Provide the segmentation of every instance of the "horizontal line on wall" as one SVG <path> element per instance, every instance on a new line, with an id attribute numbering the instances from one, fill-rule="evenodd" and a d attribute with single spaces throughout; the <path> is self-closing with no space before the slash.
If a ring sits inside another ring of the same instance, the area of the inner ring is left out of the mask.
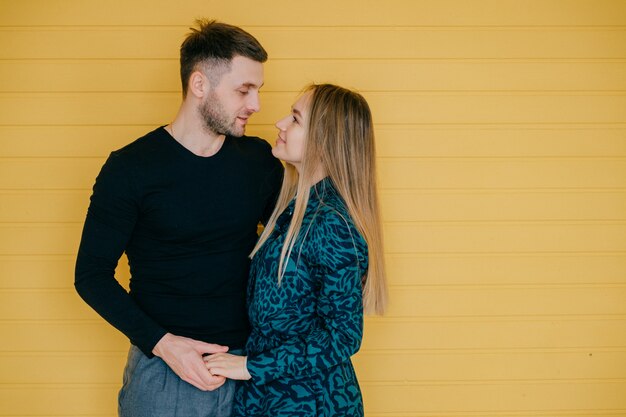
<path id="1" fill-rule="evenodd" d="M 577 257 L 583 256 L 588 257 L 626 257 L 626 251 L 544 251 L 540 252 L 534 251 L 521 251 L 517 252 L 418 252 L 406 253 L 386 252 L 385 255 L 392 258 L 447 258 L 451 257 L 468 258 L 479 258 L 484 256 L 495 257 Z M 8 259 L 13 260 L 71 260 L 75 259 L 76 253 L 73 252 L 69 253 L 42 253 L 12 254 L 0 253 L 0 261 Z"/>
<path id="2" fill-rule="evenodd" d="M 626 256 L 626 251 L 519 251 L 515 252 L 511 251 L 507 252 L 502 251 L 470 252 L 454 252 L 385 252 L 385 256 L 397 258 L 443 258 L 456 257 L 463 258 L 467 257 L 471 258 L 490 257 L 579 257 L 583 256 L 590 257 L 605 257 L 607 256 L 620 257 Z M 22 253 L 15 254 L 5 253 L 0 253 L 0 260 L 31 260 L 36 259 L 43 260 L 74 259 L 76 255 L 75 251 L 67 253 L 30 253 L 26 254 Z"/>
<path id="3" fill-rule="evenodd" d="M 626 256 L 626 251 L 545 251 L 541 252 L 533 251 L 505 252 L 499 251 L 501 252 L 447 252 L 443 253 L 431 252 L 416 252 L 408 253 L 386 252 L 385 255 L 393 257 L 403 258 L 425 257 L 430 258 L 455 256 L 464 257 L 479 257 L 486 255 L 497 257 L 499 256 L 508 257 L 510 256 L 525 257 L 529 256 L 534 257 L 577 256 L 588 256 L 592 257 L 597 256 Z"/>
<path id="4" fill-rule="evenodd" d="M 383 225 L 467 225 L 626 225 L 626 219 L 622 218 L 618 219 L 587 219 L 583 220 L 577 219 L 538 220 L 428 220 L 406 221 L 384 221 Z M 78 223 L 76 222 L 67 222 L 70 223 Z"/>
<path id="5" fill-rule="evenodd" d="M 484 188 L 479 189 L 473 188 L 439 188 L 435 189 L 429 188 L 379 188 L 379 195 L 407 195 L 424 194 L 428 195 L 433 194 L 466 194 L 470 195 L 481 194 L 500 194 L 505 193 L 520 194 L 525 193 L 542 194 L 626 194 L 626 188 L 543 188 L 539 189 L 531 188 L 494 188 L 496 189 Z M 28 195 L 39 194 L 48 195 L 71 194 L 84 194 L 92 191 L 91 188 L 77 189 L 65 189 L 61 188 L 55 189 L 42 189 L 30 188 L 28 189 L 0 189 L 0 195 Z"/>
<path id="6" fill-rule="evenodd" d="M 383 221 L 383 225 L 395 226 L 400 225 L 436 225 L 440 226 L 457 225 L 540 225 L 607 225 L 611 226 L 618 225 L 626 225 L 626 219 L 620 218 L 618 219 L 566 219 L 544 220 L 442 220 Z M 85 219 L 78 221 L 36 221 L 26 222 L 8 221 L 0 222 L 0 228 L 5 227 L 55 226 L 58 225 L 82 225 Z"/>
<path id="7" fill-rule="evenodd" d="M 422 381 L 416 380 L 380 381 L 375 381 L 359 380 L 359 383 L 364 386 L 379 387 L 430 386 L 444 386 L 471 385 L 475 386 L 482 385 L 532 385 L 536 384 L 540 385 L 561 384 L 626 384 L 626 379 L 593 379 L 595 378 L 583 379 L 495 379 L 473 380 L 426 380 Z M 12 389 L 41 388 L 66 389 L 104 388 L 109 389 L 113 388 L 118 389 L 120 383 L 0 383 L 0 389 L 6 389 L 10 387 Z"/>
<path id="8" fill-rule="evenodd" d="M 570 285 L 566 282 L 555 282 L 543 285 L 528 283 L 501 285 L 486 283 L 484 284 L 478 283 L 474 285 L 461 284 L 421 285 L 406 285 L 406 289 L 430 291 L 440 290 L 441 291 L 460 291 L 503 290 L 561 290 L 584 289 L 622 289 L 626 287 L 626 283 L 603 283 L 599 284 L 591 283 L 574 286 Z M 76 292 L 73 285 L 73 276 L 71 273 L 66 285 L 58 285 L 54 287 L 49 287 L 40 285 L 29 287 L 0 287 L 0 294 L 4 293 L 8 294 L 15 293 L 61 293 L 65 292 L 71 294 Z M 388 285 L 391 289 L 404 287 L 402 286 Z"/>
<path id="9" fill-rule="evenodd" d="M 626 353 L 626 346 L 622 347 L 606 347 L 591 346 L 587 347 L 531 348 L 451 348 L 429 349 L 361 349 L 356 355 L 391 355 L 395 354 L 416 355 L 475 355 L 508 354 L 554 354 L 577 353 L 594 356 L 594 354 L 603 353 Z M 99 356 L 110 357 L 125 356 L 128 352 L 128 347 L 120 350 L 84 350 L 76 351 L 66 350 L 62 351 L 46 350 L 43 354 L 47 357 L 90 357 Z M 42 357 L 42 351 L 27 351 L 23 350 L 15 351 L 6 350 L 0 352 L 0 357 L 10 358 L 11 357 Z"/>
<path id="10" fill-rule="evenodd" d="M 67 320 L 55 319 L 44 319 L 40 320 L 34 319 L 0 319 L 0 324 L 32 324 L 69 325 L 84 325 L 103 324 L 107 322 L 102 319 L 71 319 Z"/>
<path id="11" fill-rule="evenodd" d="M 319 57 L 293 58 L 284 57 L 280 58 L 272 58 L 272 62 L 299 62 L 342 62 L 365 63 L 375 62 L 396 63 L 443 63 L 494 64 L 622 64 L 626 63 L 626 58 L 536 58 L 532 57 L 526 58 L 478 58 L 474 57 L 468 58 L 460 58 L 452 57 L 448 58 L 410 57 L 392 57 L 378 58 L 374 57 L 362 58 L 347 58 L 335 57 L 329 58 Z M 159 57 L 143 58 L 139 57 L 133 58 L 120 57 L 94 58 L 86 58 L 74 57 L 72 58 L 0 58 L 0 63 L 69 63 L 92 62 L 170 62 L 178 66 L 178 57 L 169 58 Z"/>
<path id="12" fill-rule="evenodd" d="M 596 384 L 626 384 L 626 378 L 591 378 L 553 379 L 548 378 L 544 379 L 504 379 L 448 380 L 408 380 L 386 381 L 365 380 L 359 379 L 360 384 L 366 386 L 378 387 L 387 386 L 454 386 L 461 385 L 465 386 L 469 385 L 473 386 L 482 385 L 532 385 L 536 384 L 540 385 L 559 384 L 587 384 L 591 383 Z"/>
<path id="13" fill-rule="evenodd" d="M 40 287 L 34 288 L 10 288 L 6 287 L 4 288 L 0 288 L 0 294 L 11 294 L 34 293 L 62 294 L 72 294 L 76 292 L 73 286 L 69 286 L 62 288 L 44 288 Z"/>
<path id="14" fill-rule="evenodd" d="M 573 289 L 617 289 L 626 288 L 626 276 L 623 283 L 577 283 L 573 284 L 563 283 L 544 283 L 540 284 L 532 283 L 504 284 L 453 284 L 397 285 L 389 284 L 387 288 L 398 290 L 410 290 L 414 289 L 427 290 L 453 289 L 458 290 L 483 290 L 487 289 L 502 290 L 549 289 L 550 290 Z M 626 262 L 626 258 L 623 260 Z M 24 289 L 18 289 L 21 291 Z"/>
<path id="15" fill-rule="evenodd" d="M 375 31 L 399 31 L 446 30 L 461 31 L 472 29 L 502 31 L 529 30 L 533 31 L 546 29 L 551 30 L 583 30 L 587 31 L 606 30 L 622 31 L 626 29 L 626 25 L 497 25 L 399 25 L 367 25 L 246 25 L 240 26 L 248 30 L 270 30 L 293 31 L 321 29 L 330 29 L 334 31 L 370 30 Z M 69 30 L 84 31 L 94 31 L 104 29 L 114 31 L 132 29 L 143 29 L 147 30 L 158 29 L 176 29 L 187 30 L 189 23 L 179 23 L 181 24 L 127 25 L 6 25 L 0 26 L 0 31 L 10 31 L 14 30 L 27 31 L 56 30 L 65 31 Z"/>
<path id="16" fill-rule="evenodd" d="M 479 282 L 472 284 L 463 283 L 435 284 L 402 284 L 398 285 L 392 284 L 387 285 L 389 289 L 421 290 L 428 291 L 444 290 L 448 291 L 469 290 L 559 290 L 586 289 L 620 289 L 626 287 L 626 277 L 623 282 L 587 282 L 572 284 L 567 281 L 562 281 L 558 282 L 554 281 L 540 284 L 533 282 L 521 282 L 513 284 L 494 284 L 490 282 L 483 283 Z M 47 293 L 75 293 L 73 281 L 69 281 L 64 285 L 59 285 L 51 287 L 44 286 L 22 287 L 0 286 L 0 293 Z M 73 261 L 75 257 L 67 259 Z M 31 263 L 37 260 L 30 259 Z"/>
<path id="17" fill-rule="evenodd" d="M 563 410 L 545 409 L 547 410 L 535 409 L 529 409 L 525 406 L 522 411 L 518 411 L 519 409 L 510 410 L 486 411 L 478 411 L 474 410 L 470 411 L 421 411 L 423 407 L 413 411 L 403 412 L 368 412 L 367 417 L 544 417 L 548 416 L 553 417 L 622 417 L 626 416 L 626 409 L 617 409 L 613 410 L 604 408 L 600 409 L 585 409 Z M 91 416 L 75 416 L 78 417 L 93 417 Z M 95 417 L 110 417 L 108 416 L 92 416 Z M 32 416 L 35 417 L 49 417 L 47 416 Z"/>
<path id="18" fill-rule="evenodd" d="M 380 161 L 384 160 L 388 161 L 392 160 L 403 161 L 502 161 L 601 161 L 622 161 L 626 160 L 626 151 L 623 156 L 607 155 L 596 155 L 592 156 L 578 155 L 557 155 L 523 156 L 503 155 L 493 156 L 465 156 L 443 155 L 419 156 L 378 156 L 376 159 Z M 0 156 L 0 161 L 18 161 L 57 160 L 61 159 L 76 160 L 84 160 L 105 161 L 109 154 L 108 150 L 99 155 L 83 155 L 79 156 L 71 155 L 56 155 L 34 156 L 30 155 L 16 156 Z"/>
<path id="19" fill-rule="evenodd" d="M 67 192 L 91 192 L 93 188 L 62 188 L 18 188 L 14 189 L 8 188 L 1 188 L 0 193 L 4 193 L 9 194 L 16 192 L 34 193 L 35 192 L 60 192 L 58 193 Z"/>
<path id="20" fill-rule="evenodd" d="M 466 63 L 610 63 L 622 64 L 626 62 L 626 58 L 604 57 L 587 58 L 575 57 L 428 57 L 363 57 L 347 58 L 339 57 L 291 57 L 271 58 L 272 61 L 289 61 L 342 62 L 346 61 L 355 62 L 375 61 L 392 62 L 416 62 L 457 63 L 461 62 Z M 40 60 L 57 60 L 61 61 L 70 60 L 109 60 L 109 58 L 32 58 L 6 59 L 0 61 L 18 61 L 22 60 L 27 61 Z M 150 60 L 153 58 L 113 58 L 110 60 L 141 60 Z M 154 58 L 157 60 L 170 60 L 177 63 L 178 58 Z"/>
<path id="21" fill-rule="evenodd" d="M 422 220 L 400 221 L 386 221 L 382 223 L 385 225 L 422 225 L 426 224 L 443 225 L 495 225 L 626 225 L 626 219 L 622 218 L 610 219 L 561 219 L 535 220 L 521 220 L 517 219 L 505 220 Z M 67 222 L 70 223 L 83 223 L 81 222 Z"/>
<path id="22" fill-rule="evenodd" d="M 120 389 L 120 383 L 16 383 L 10 382 L 12 383 L 0 383 L 0 390 L 5 390 L 9 388 L 14 389 L 22 389 L 45 388 L 53 389 L 57 390 L 74 388 L 78 389 L 82 389 L 86 388 L 91 389 L 97 389 L 101 388 L 112 389 Z M 24 417 L 24 415 L 20 413 L 19 417 Z"/>
<path id="23" fill-rule="evenodd" d="M 434 322 L 528 322 L 549 321 L 553 322 L 590 321 L 624 321 L 626 325 L 626 314 L 592 315 L 593 314 L 577 315 L 573 314 L 571 315 L 510 315 L 468 316 L 470 315 L 427 317 L 423 316 L 403 317 L 382 317 L 372 316 L 368 318 L 368 322 L 373 323 L 411 323 Z M 32 320 L 34 323 L 38 320 Z M 94 323 L 99 320 L 93 320 Z"/>
<path id="24" fill-rule="evenodd" d="M 5 227 L 9 227 L 14 226 L 19 227 L 24 226 L 43 226 L 66 225 L 81 225 L 84 223 L 84 219 L 80 221 L 61 221 L 49 222 L 45 221 L 37 222 L 39 221 L 25 222 L 20 222 L 6 221 L 4 222 L 0 221 L 0 228 Z"/>
<path id="25" fill-rule="evenodd" d="M 465 411 L 461 412 L 455 411 L 424 411 L 396 412 L 368 412 L 367 417 L 543 417 L 547 416 L 554 417 L 623 417 L 626 415 L 626 409 L 620 410 L 598 409 L 570 410 L 566 411 L 556 410 L 530 410 L 524 409 L 524 411 L 510 411 L 506 410 L 502 411 Z M 117 414 L 84 414 L 72 414 L 71 417 L 117 417 Z M 28 414 L 20 414 L 20 417 L 59 417 L 57 416 L 38 414 L 34 415 Z"/>
<path id="26" fill-rule="evenodd" d="M 41 226 L 69 225 L 80 225 L 84 224 L 84 219 L 80 221 L 68 221 L 48 222 L 44 221 L 40 222 L 32 221 L 34 222 L 14 222 L 10 221 L 4 222 L 0 222 L 0 228 L 6 227 L 10 227 L 14 226 L 18 227 Z"/>
<path id="27" fill-rule="evenodd" d="M 407 315 L 391 315 L 387 312 L 384 318 L 377 318 L 373 317 L 369 320 L 375 321 L 384 320 L 387 322 L 407 319 L 411 322 L 470 322 L 474 323 L 509 322 L 543 322 L 598 321 L 626 321 L 626 314 L 559 314 L 529 314 L 525 313 L 502 315 L 497 314 L 487 315 L 474 315 L 470 314 L 456 315 L 430 315 L 432 316 L 418 315 L 409 316 Z"/>
<path id="28" fill-rule="evenodd" d="M 110 351 L 95 351 L 91 350 L 69 351 L 45 351 L 45 357 L 55 357 L 59 358 L 72 357 L 92 357 L 95 355 L 107 357 L 116 357 L 121 355 L 125 355 L 129 352 L 127 348 L 122 350 Z M 27 351 L 22 350 L 18 351 L 0 351 L 0 357 L 42 357 L 42 351 Z"/>
<path id="29" fill-rule="evenodd" d="M 361 349 L 358 354 L 386 355 L 389 354 L 413 354 L 417 355 L 422 354 L 459 355 L 475 354 L 477 355 L 488 354 L 507 354 L 530 353 L 551 353 L 555 354 L 568 353 L 580 353 L 588 355 L 592 355 L 595 353 L 626 353 L 626 346 L 622 347 L 603 347 L 592 346 L 588 347 L 536 348 L 451 348 L 429 349 Z M 72 352 L 59 352 L 62 354 L 72 356 Z M 34 352 L 31 354 L 36 355 L 41 353 Z M 89 352 L 84 354 L 89 357 Z"/>
<path id="30" fill-rule="evenodd" d="M 436 252 L 384 252 L 385 256 L 409 258 L 438 258 L 461 257 L 479 258 L 510 257 L 559 257 L 568 256 L 585 257 L 626 256 L 626 252 L 622 251 L 552 251 L 501 251 L 497 252 L 493 251 L 477 252 L 456 252 L 452 251 L 448 252 Z"/>
<path id="31" fill-rule="evenodd" d="M 4 260 L 27 260 L 31 261 L 36 260 L 46 261 L 53 260 L 72 260 L 76 258 L 76 253 L 71 254 L 30 254 L 14 255 L 0 254 L 0 262 Z"/>
<path id="32" fill-rule="evenodd" d="M 377 156 L 376 160 L 398 160 L 403 161 L 438 160 L 447 161 L 445 160 L 462 161 L 486 161 L 509 160 L 529 161 L 544 160 L 553 161 L 564 160 L 568 161 L 577 160 L 593 161 L 596 160 L 601 161 L 612 160 L 621 161 L 626 160 L 626 155 L 622 156 L 609 155 L 579 156 L 570 156 L 550 155 L 548 156 L 412 156 L 408 157 L 404 156 Z M 23 159 L 57 159 L 61 157 L 0 157 L 0 160 Z M 94 157 L 86 157 L 86 159 L 94 159 Z M 72 159 L 77 158 L 81 157 L 72 157 Z"/>
<path id="33" fill-rule="evenodd" d="M 553 187 L 531 188 L 522 187 L 518 188 L 513 187 L 499 188 L 490 187 L 478 188 L 473 187 L 459 188 L 448 188 L 444 187 L 434 188 L 421 187 L 407 188 L 402 188 L 379 188 L 380 194 L 410 194 L 431 193 L 436 194 L 459 193 L 465 194 L 484 193 L 568 193 L 576 194 L 579 193 L 622 193 L 626 192 L 626 187 L 598 187 L 594 188 L 576 187 L 563 187 L 559 188 Z M 55 194 L 68 192 L 77 193 L 91 192 L 92 188 L 83 188 L 0 188 L 0 194 L 22 194 L 45 193 Z"/>
<path id="34" fill-rule="evenodd" d="M 618 96 L 626 94 L 626 90 L 606 89 L 600 90 L 596 89 L 576 90 L 572 89 L 550 90 L 506 89 L 475 90 L 471 89 L 428 90 L 426 89 L 399 89 L 395 90 L 381 89 L 359 89 L 359 92 L 365 94 L 371 93 L 382 94 L 411 94 L 418 95 L 422 94 L 435 95 L 496 95 L 519 96 L 569 96 L 573 95 L 614 96 Z M 180 94 L 179 90 L 156 90 L 151 90 L 40 90 L 36 91 L 24 90 L 0 90 L 0 95 L 5 94 L 27 95 L 30 94 L 53 95 L 58 94 L 70 94 L 74 95 L 85 94 Z M 300 90 L 264 90 L 263 93 L 298 94 Z"/>
<path id="35" fill-rule="evenodd" d="M 470 123 L 466 122 L 452 123 L 375 123 L 375 128 L 382 129 L 396 130 L 407 129 L 456 129 L 461 130 L 466 128 L 475 129 L 489 129 L 500 130 L 511 129 L 534 130 L 578 130 L 613 129 L 619 130 L 626 129 L 626 121 L 624 122 L 574 122 L 570 123 L 556 122 L 537 122 L 519 123 L 511 122 L 489 123 Z M 1 124 L 0 127 L 17 128 L 64 128 L 73 127 L 82 128 L 133 127 L 143 127 L 147 129 L 158 127 L 160 124 L 137 124 L 119 123 L 97 124 L 92 123 L 88 124 L 38 124 Z M 247 127 L 252 127 L 275 128 L 274 123 L 250 123 Z M 165 120 L 162 124 L 166 124 Z"/>
<path id="36" fill-rule="evenodd" d="M 87 414 L 83 413 L 75 414 L 68 414 L 64 413 L 63 416 L 70 417 L 118 417 L 118 414 L 107 413 L 103 414 L 102 413 L 94 414 Z M 52 415 L 50 414 L 24 414 L 20 413 L 18 417 L 59 417 L 59 414 Z M 589 415 L 584 417 L 605 417 L 603 416 Z M 410 416 L 415 417 L 414 413 L 411 413 Z M 378 417 L 374 413 L 371 417 Z M 502 417 L 507 417 L 506 415 Z M 380 416 L 383 417 L 385 416 Z M 438 416 L 433 416 L 436 417 Z"/>
<path id="37" fill-rule="evenodd" d="M 612 256 L 618 253 L 621 257 L 626 252 L 616 251 L 571 251 L 567 252 L 563 251 L 508 251 L 510 252 L 501 251 L 497 252 L 493 251 L 475 252 L 444 251 L 420 252 L 413 251 L 411 252 L 384 252 L 385 256 L 404 256 L 409 258 L 420 257 L 484 257 L 488 258 L 501 256 L 506 257 L 515 256 L 519 257 L 536 256 L 542 257 L 565 256 Z M 76 252 L 57 252 L 53 253 L 2 253 L 0 256 L 5 258 L 22 258 L 27 256 L 42 257 L 67 257 L 76 256 Z"/>
<path id="38" fill-rule="evenodd" d="M 557 290 L 580 289 L 621 289 L 626 288 L 626 277 L 624 283 L 577 283 L 573 284 L 565 283 L 547 283 L 543 284 L 529 283 L 507 284 L 427 284 L 399 285 L 389 284 L 388 288 L 392 290 L 444 290 L 531 290 Z M 75 293 L 75 288 L 71 285 L 64 287 L 56 287 L 52 288 L 40 287 L 33 288 L 13 287 L 4 286 L 0 288 L 0 294 L 4 293 L 8 294 L 15 293 L 58 293 L 62 294 Z"/>
<path id="39" fill-rule="evenodd" d="M 369 349 L 363 348 L 358 352 L 358 356 L 363 354 L 370 355 L 405 354 L 439 354 L 443 355 L 474 354 L 478 355 L 487 354 L 547 353 L 559 354 L 562 353 L 582 353 L 588 355 L 592 355 L 596 353 L 626 353 L 626 346 L 622 347 L 606 347 L 592 346 L 586 347 L 581 347 L 536 348 L 463 348 L 413 349 L 391 348 L 393 349 Z M 91 357 L 95 354 L 103 356 L 115 356 L 128 353 L 128 347 L 120 350 L 83 350 L 77 351 L 65 350 L 61 351 L 45 350 L 46 356 L 65 357 L 72 357 L 76 356 Z M 0 357 L 24 356 L 28 357 L 41 355 L 42 351 L 30 351 L 24 350 L 14 351 L 0 351 Z"/>
<path id="40" fill-rule="evenodd" d="M 472 129 L 487 130 L 507 130 L 511 129 L 530 130 L 550 130 L 567 131 L 604 129 L 621 130 L 626 129 L 626 122 L 621 123 L 617 122 L 610 123 L 604 122 L 583 123 L 579 122 L 567 123 L 561 123 L 530 122 L 528 123 L 430 123 L 395 123 L 391 124 L 379 123 L 375 123 L 375 128 L 381 129 L 394 130 L 414 129 L 443 130 L 451 129 L 460 130 L 468 128 Z M 275 127 L 274 124 L 251 124 L 248 126 L 267 127 Z M 96 126 L 99 127 L 105 127 L 109 125 Z M 45 127 L 55 127 L 46 125 Z M 144 125 L 136 125 L 139 126 L 148 126 Z"/>
<path id="41" fill-rule="evenodd" d="M 587 321 L 622 321 L 626 322 L 626 314 L 586 314 L 582 315 L 578 314 L 564 315 L 535 315 L 522 314 L 518 315 L 462 315 L 440 316 L 418 316 L 406 317 L 398 316 L 374 317 L 376 316 L 369 317 L 367 321 L 374 324 L 383 322 L 388 323 L 459 322 L 545 322 L 543 321 L 556 322 Z M 0 319 L 0 324 L 47 324 L 80 325 L 105 324 L 106 322 L 102 319 Z"/>
<path id="42" fill-rule="evenodd" d="M 82 195 L 86 192 L 91 191 L 91 189 L 17 189 L 13 190 L 9 189 L 0 189 L 0 195 L 32 195 L 36 194 L 43 195 L 48 195 L 71 194 L 78 194 Z"/>
<path id="43" fill-rule="evenodd" d="M 359 90 L 364 93 L 370 93 L 378 95 L 411 96 L 510 96 L 538 96 L 542 97 L 551 96 L 563 97 L 576 96 L 622 96 L 626 95 L 626 90 L 576 90 L 408 90 L 405 89 L 401 90 L 379 90 L 375 91 Z M 98 95 L 102 96 L 107 95 L 159 95 L 176 96 L 180 95 L 180 91 L 176 90 L 157 91 L 153 90 L 141 91 L 100 91 L 39 91 L 35 92 L 29 91 L 0 91 L 0 99 L 3 96 L 18 96 L 21 98 L 36 98 L 66 95 L 78 96 L 87 95 Z M 298 94 L 300 90 L 286 90 L 284 91 L 263 91 L 263 94 Z"/>
<path id="44" fill-rule="evenodd" d="M 576 160 L 593 161 L 622 161 L 626 160 L 626 156 L 604 155 L 585 156 L 579 155 L 548 155 L 544 156 L 412 156 L 408 157 L 404 156 L 377 156 L 376 160 L 386 160 L 415 161 L 426 160 L 431 161 L 435 160 L 446 161 L 450 160 L 455 161 L 489 161 L 508 160 L 531 161 L 544 161 L 542 160 L 555 161 L 561 160 L 568 161 Z M 0 156 L 0 161 L 47 160 L 102 160 L 106 159 L 108 155 L 96 156 L 56 156 Z"/>
<path id="45" fill-rule="evenodd" d="M 547 126 L 553 129 L 561 128 L 568 130 L 602 128 L 611 128 L 622 129 L 626 128 L 626 122 L 579 122 L 567 123 L 552 121 L 554 122 L 530 122 L 526 123 L 508 122 L 496 122 L 485 123 L 481 122 L 471 123 L 466 122 L 452 123 L 451 122 L 441 123 L 375 123 L 375 128 L 387 128 L 391 127 L 414 128 L 418 129 L 423 128 L 459 128 L 457 129 L 470 128 L 527 129 L 546 129 Z M 272 124 L 260 124 L 257 126 L 275 126 Z M 52 125 L 52 127 L 61 125 Z"/>
<path id="46" fill-rule="evenodd" d="M 271 62 L 307 62 L 311 61 L 320 62 L 391 62 L 419 63 L 423 62 L 452 63 L 517 63 L 558 63 L 580 63 L 621 64 L 626 63 L 626 58 L 609 57 L 605 58 L 582 58 L 578 57 L 566 58 L 561 57 L 547 58 L 532 57 L 524 58 L 515 57 L 507 58 L 500 57 L 496 58 L 486 57 L 482 58 L 436 57 L 365 57 L 348 58 L 336 57 L 281 57 L 271 58 Z M 178 64 L 179 57 L 105 57 L 95 58 L 91 57 L 69 58 L 21 58 L 0 58 L 0 63 L 6 62 L 19 63 L 65 63 L 98 62 L 170 62 Z"/>
<path id="47" fill-rule="evenodd" d="M 608 161 L 626 161 L 626 155 L 622 156 L 606 155 L 608 156 L 555 156 L 550 156 L 447 156 L 415 156 L 411 157 L 401 156 L 379 156 L 375 158 L 379 161 L 402 161 L 409 162 L 413 161 L 446 162 L 450 161 L 459 162 L 479 162 L 484 161 L 488 162 L 509 161 L 531 162 L 540 161 L 548 161 L 555 162 L 562 161 L 566 162 L 587 161 L 597 161 L 601 162 Z M 50 161 L 69 160 L 102 161 L 103 164 L 109 154 L 98 156 L 17 156 L 4 157 L 0 156 L 0 162 L 5 161 Z M 391 190 L 404 189 L 402 188 L 387 188 Z M 0 189 L 0 191 L 11 189 Z M 71 190 L 80 190 L 78 189 L 68 189 Z M 601 188 L 593 188 L 597 190 Z"/>
<path id="48" fill-rule="evenodd" d="M 502 188 L 487 187 L 481 188 L 470 187 L 464 188 L 448 188 L 444 187 L 434 188 L 419 187 L 409 188 L 382 188 L 378 191 L 382 193 L 387 192 L 412 193 L 420 193 L 424 192 L 431 193 L 516 193 L 586 193 L 593 192 L 604 193 L 609 192 L 623 193 L 626 189 L 621 187 L 617 188 L 606 187 L 586 188 L 569 187 L 557 188 L 552 187 L 532 188 L 521 187 L 519 188 L 510 187 Z"/>
<path id="49" fill-rule="evenodd" d="M 424 189 L 426 188 L 395 189 L 381 188 L 378 195 L 401 195 L 424 194 L 447 194 L 454 193 L 475 195 L 476 193 L 487 194 L 498 193 L 496 194 L 507 193 L 525 193 L 556 194 L 554 193 L 565 194 L 597 193 L 608 194 L 622 194 L 626 193 L 626 188 L 555 188 L 551 189 L 547 188 L 538 189 L 530 188 L 506 189 L 495 189 L 492 191 L 489 189 L 474 189 L 468 188 L 446 189 Z M 16 192 L 32 193 L 27 191 L 17 190 Z M 57 190 L 52 190 L 49 192 L 53 193 Z M 1 189 L 0 193 L 4 193 Z"/>
<path id="50" fill-rule="evenodd" d="M 368 417 L 544 417 L 548 416 L 555 417 L 624 417 L 626 414 L 626 409 L 603 409 L 586 409 L 564 410 L 542 409 L 534 409 L 530 410 L 526 409 L 522 411 L 514 410 L 482 411 L 419 411 L 419 410 L 408 412 L 374 412 L 368 413 Z"/>
<path id="51" fill-rule="evenodd" d="M 539 284 L 531 282 L 522 282 L 514 284 L 503 284 L 483 283 L 477 282 L 474 284 L 461 283 L 437 284 L 427 284 L 401 285 L 389 284 L 388 288 L 392 289 L 421 290 L 447 290 L 451 291 L 462 290 L 515 290 L 538 289 L 552 290 L 579 289 L 611 289 L 615 288 L 620 289 L 626 287 L 626 277 L 623 282 L 592 282 L 572 284 L 568 282 L 550 282 Z M 52 293 L 75 292 L 73 282 L 69 281 L 66 285 L 60 285 L 53 287 L 38 286 L 36 287 L 16 287 L 6 286 L 0 287 L 0 292 L 33 293 L 48 292 Z M 68 258 L 68 260 L 74 261 L 75 257 Z"/>
<path id="52" fill-rule="evenodd" d="M 469 123 L 465 122 L 453 123 L 449 122 L 443 123 L 374 123 L 375 130 L 380 129 L 396 130 L 451 129 L 457 130 L 474 129 L 515 130 L 581 130 L 610 129 L 621 130 L 626 129 L 626 121 L 622 122 L 578 122 L 570 124 L 566 124 L 554 121 L 555 122 L 531 122 L 524 124 L 511 122 L 489 123 Z M 147 126 L 147 129 L 152 129 L 169 123 L 164 120 L 163 123 L 159 123 L 147 125 L 140 125 L 120 124 L 112 123 L 104 125 L 84 124 L 68 124 L 64 123 L 54 124 L 0 124 L 0 128 L 50 128 L 54 129 L 73 128 L 134 127 Z M 275 128 L 274 124 L 249 124 L 248 127 L 265 128 Z M 134 138 L 128 138 L 130 142 Z"/>

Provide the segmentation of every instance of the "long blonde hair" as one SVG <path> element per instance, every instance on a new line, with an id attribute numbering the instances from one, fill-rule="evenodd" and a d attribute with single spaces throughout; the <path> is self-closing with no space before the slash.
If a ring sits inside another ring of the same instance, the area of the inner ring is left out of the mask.
<path id="1" fill-rule="evenodd" d="M 366 313 L 384 314 L 387 298 L 381 224 L 376 182 L 374 131 L 370 109 L 365 99 L 358 93 L 330 84 L 308 86 L 302 93 L 308 95 L 308 128 L 301 165 L 301 174 L 290 164 L 286 165 L 284 178 L 276 206 L 251 255 L 255 255 L 274 229 L 277 219 L 295 196 L 294 212 L 285 240 L 279 261 L 279 283 L 300 230 L 309 198 L 309 194 L 321 166 L 345 202 L 351 217 L 357 229 L 363 236 L 368 246 L 369 268 L 363 279 L 363 304 Z"/>

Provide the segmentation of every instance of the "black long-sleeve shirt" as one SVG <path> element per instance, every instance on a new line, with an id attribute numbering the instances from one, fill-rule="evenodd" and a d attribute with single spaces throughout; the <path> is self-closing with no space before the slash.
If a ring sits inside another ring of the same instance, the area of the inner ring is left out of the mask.
<path id="1" fill-rule="evenodd" d="M 210 157 L 198 157 L 182 146 L 161 127 L 110 155 L 96 180 L 84 227 L 76 265 L 75 286 L 81 297 L 105 319 L 122 332 L 147 355 L 152 356 L 152 349 L 166 332 L 233 348 L 243 347 L 249 331 L 245 302 L 245 294 L 249 265 L 248 255 L 256 242 L 258 222 L 269 217 L 279 189 L 283 171 L 282 166 L 272 155 L 269 144 L 261 139 L 252 137 L 227 137 L 218 153 Z M 115 268 L 123 252 L 127 254 L 131 271 L 130 292 L 126 292 L 114 277 Z"/>

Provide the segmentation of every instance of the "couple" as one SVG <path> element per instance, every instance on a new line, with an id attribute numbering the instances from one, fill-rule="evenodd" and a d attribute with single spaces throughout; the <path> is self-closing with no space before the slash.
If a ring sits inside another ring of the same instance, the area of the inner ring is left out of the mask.
<path id="1" fill-rule="evenodd" d="M 331 84 L 309 86 L 292 106 L 290 114 L 276 123 L 279 134 L 273 149 L 262 139 L 243 136 L 249 116 L 260 110 L 259 95 L 267 53 L 254 37 L 237 27 L 213 21 L 200 21 L 181 45 L 180 58 L 183 101 L 173 122 L 151 132 L 110 155 L 96 179 L 77 257 L 75 284 L 78 293 L 98 313 L 130 339 L 131 344 L 119 398 L 119 414 L 124 417 L 215 416 L 363 416 L 361 393 L 349 358 L 360 348 L 363 312 L 383 313 L 386 300 L 381 233 L 375 182 L 373 129 L 369 107 L 361 95 Z M 113 276 L 117 262 L 126 251 L 132 275 L 129 294 Z M 258 222 L 266 225 L 259 239 Z"/>

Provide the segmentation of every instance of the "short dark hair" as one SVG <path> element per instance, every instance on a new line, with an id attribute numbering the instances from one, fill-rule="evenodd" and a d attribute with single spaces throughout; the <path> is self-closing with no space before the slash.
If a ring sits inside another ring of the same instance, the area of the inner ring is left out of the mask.
<path id="1" fill-rule="evenodd" d="M 256 38 L 241 28 L 213 20 L 202 19 L 196 21 L 197 28 L 191 27 L 191 31 L 183 42 L 180 49 L 180 69 L 183 97 L 186 97 L 189 79 L 192 73 L 197 70 L 199 65 L 204 65 L 212 84 L 218 83 L 224 73 L 230 69 L 231 60 L 236 56 L 242 56 L 262 63 L 266 61 L 268 57 L 267 53 Z"/>

